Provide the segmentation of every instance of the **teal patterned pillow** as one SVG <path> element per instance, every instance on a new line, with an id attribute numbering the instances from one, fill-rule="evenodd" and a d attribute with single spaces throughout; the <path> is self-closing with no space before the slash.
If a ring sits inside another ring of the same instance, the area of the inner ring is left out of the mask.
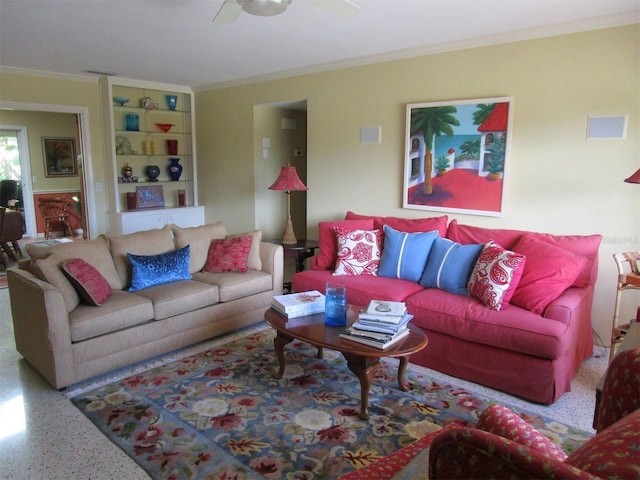
<path id="1" fill-rule="evenodd" d="M 188 280 L 192 278 L 189 269 L 190 247 L 188 245 L 180 249 L 162 254 L 147 256 L 127 253 L 132 268 L 131 285 L 127 291 L 132 292 L 153 286 L 183 280 Z"/>

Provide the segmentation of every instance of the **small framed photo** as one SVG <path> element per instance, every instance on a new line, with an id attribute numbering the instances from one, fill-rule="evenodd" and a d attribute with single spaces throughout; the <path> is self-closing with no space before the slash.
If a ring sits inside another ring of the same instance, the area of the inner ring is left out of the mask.
<path id="1" fill-rule="evenodd" d="M 137 205 L 137 209 L 141 209 L 164 208 L 165 204 L 163 194 L 163 186 L 136 186 Z"/>
<path id="2" fill-rule="evenodd" d="M 43 150 L 43 154 L 45 165 L 45 177 L 77 176 L 76 151 L 74 138 L 56 138 L 42 137 Z"/>

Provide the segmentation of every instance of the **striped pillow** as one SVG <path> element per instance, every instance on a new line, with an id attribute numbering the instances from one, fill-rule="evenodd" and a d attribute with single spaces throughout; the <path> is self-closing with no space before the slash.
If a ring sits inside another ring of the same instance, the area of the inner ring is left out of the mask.
<path id="1" fill-rule="evenodd" d="M 382 253 L 378 275 L 384 277 L 397 278 L 417 282 L 419 281 L 424 271 L 431 248 L 435 239 L 439 236 L 437 231 L 414 233 L 400 232 L 387 225 L 384 225 L 384 245 Z"/>
<path id="2" fill-rule="evenodd" d="M 462 245 L 449 239 L 439 237 L 434 240 L 424 273 L 419 282 L 424 288 L 437 288 L 451 293 L 468 296 L 467 284 L 476 261 L 484 246 L 483 244 Z"/>

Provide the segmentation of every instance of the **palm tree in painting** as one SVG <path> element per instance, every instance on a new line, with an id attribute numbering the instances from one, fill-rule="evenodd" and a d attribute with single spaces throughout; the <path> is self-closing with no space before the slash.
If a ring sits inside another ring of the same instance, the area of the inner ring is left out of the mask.
<path id="1" fill-rule="evenodd" d="M 424 171 L 425 175 L 424 190 L 425 194 L 430 195 L 433 193 L 432 180 L 432 169 L 434 140 L 436 136 L 446 135 L 450 136 L 454 134 L 452 126 L 460 126 L 458 119 L 453 115 L 458 112 L 455 106 L 442 106 L 438 107 L 418 108 L 411 111 L 411 126 L 410 131 L 412 136 L 422 133 L 426 147 L 424 161 Z"/>
<path id="2" fill-rule="evenodd" d="M 495 109 L 496 103 L 490 104 L 480 104 L 476 105 L 477 109 L 472 115 L 473 125 L 481 125 L 493 111 Z"/>
<path id="3" fill-rule="evenodd" d="M 460 149 L 464 158 L 475 159 L 479 158 L 480 148 L 480 139 L 476 137 L 476 139 L 464 142 L 460 145 Z"/>

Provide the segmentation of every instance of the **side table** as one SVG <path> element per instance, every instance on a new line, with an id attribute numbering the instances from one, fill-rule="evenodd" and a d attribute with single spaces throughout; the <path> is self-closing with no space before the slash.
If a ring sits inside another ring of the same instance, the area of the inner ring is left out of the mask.
<path id="1" fill-rule="evenodd" d="M 285 244 L 280 240 L 265 240 L 265 242 L 281 245 L 285 252 L 294 252 L 296 257 L 296 265 L 295 269 L 296 273 L 304 270 L 304 261 L 315 254 L 315 250 L 319 248 L 319 241 L 303 239 L 298 241 L 294 244 Z M 284 282 L 283 287 L 286 293 L 291 293 L 291 282 Z"/>

